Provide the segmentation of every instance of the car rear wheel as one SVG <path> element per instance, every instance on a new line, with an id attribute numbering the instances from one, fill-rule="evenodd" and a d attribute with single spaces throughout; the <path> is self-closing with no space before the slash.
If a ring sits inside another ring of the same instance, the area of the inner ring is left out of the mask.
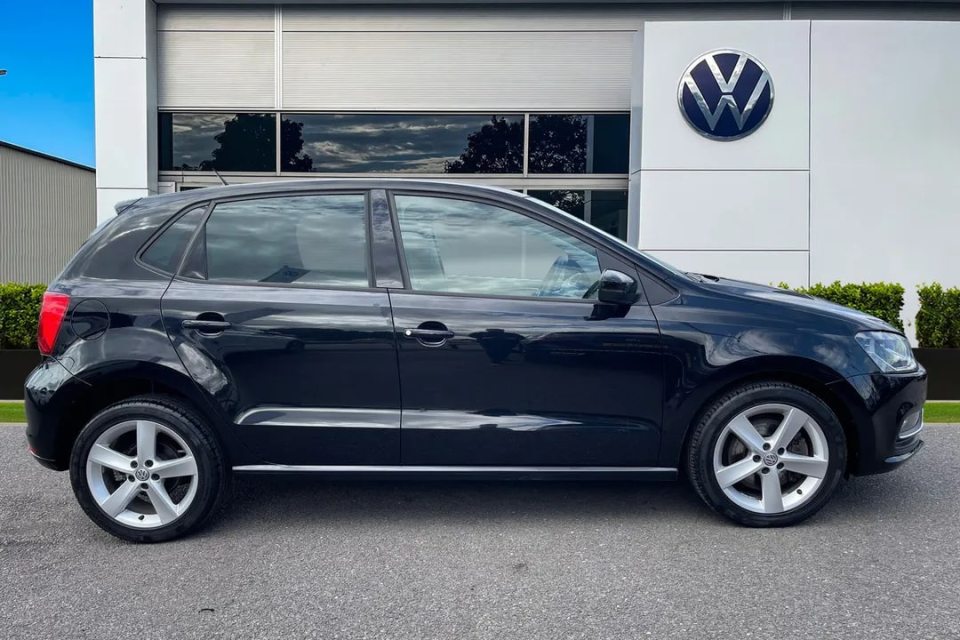
<path id="1" fill-rule="evenodd" d="M 784 526 L 797 523 L 811 516 L 827 502 L 841 480 L 846 461 L 846 449 L 843 429 L 833 411 L 818 397 L 806 390 L 786 383 L 770 382 L 745 386 L 724 396 L 707 411 L 693 432 L 688 451 L 687 468 L 690 479 L 701 498 L 717 512 L 739 523 L 750 526 Z"/>
<path id="2" fill-rule="evenodd" d="M 137 398 L 116 404 L 97 414 L 80 433 L 73 449 L 70 468 L 73 488 L 81 507 L 96 524 L 117 537 L 136 542 L 156 542 L 176 538 L 198 528 L 216 512 L 225 494 L 228 478 L 225 460 L 218 443 L 199 417 L 181 403 L 171 398 L 151 396 Z"/>

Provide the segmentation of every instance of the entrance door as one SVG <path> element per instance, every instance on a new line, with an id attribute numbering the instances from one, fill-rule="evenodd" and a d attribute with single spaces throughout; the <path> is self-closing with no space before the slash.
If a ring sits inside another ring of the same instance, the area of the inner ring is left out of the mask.
<path id="1" fill-rule="evenodd" d="M 367 243 L 367 198 L 365 193 L 323 193 L 306 195 L 274 196 L 217 203 L 194 241 L 180 273 L 161 300 L 164 323 L 182 361 L 195 381 L 217 399 L 242 441 L 265 462 L 310 465 L 400 464 L 400 402 L 395 340 L 386 290 L 373 288 Z"/>
<path id="2" fill-rule="evenodd" d="M 596 284 L 603 268 L 631 269 L 574 235 L 526 213 L 479 201 L 398 192 L 394 200 L 409 288 L 389 291 L 398 341 L 402 397 L 402 460 L 405 465 L 552 466 L 656 466 L 662 398 L 662 365 L 657 324 L 648 305 L 642 300 L 627 308 L 611 309 L 595 300 Z"/>

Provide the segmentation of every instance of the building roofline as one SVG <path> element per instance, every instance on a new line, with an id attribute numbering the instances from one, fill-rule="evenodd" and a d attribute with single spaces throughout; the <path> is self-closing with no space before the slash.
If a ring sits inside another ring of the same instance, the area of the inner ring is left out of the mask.
<path id="1" fill-rule="evenodd" d="M 638 4 L 667 3 L 678 4 L 699 3 L 703 4 L 758 3 L 776 4 L 778 0 L 284 0 L 283 4 L 293 5 L 306 4 L 345 6 L 382 5 L 429 5 L 498 4 L 502 5 L 519 4 Z M 267 4 L 272 5 L 277 3 L 269 0 L 153 0 L 157 4 L 201 4 L 212 5 L 223 4 L 244 5 Z M 856 3 L 892 3 L 901 2 L 905 0 L 851 0 Z M 925 0 L 932 4 L 944 4 L 954 2 L 957 0 Z M 828 4 L 844 2 L 852 2 L 850 0 L 818 0 Z"/>
<path id="2" fill-rule="evenodd" d="M 95 173 L 96 169 L 93 167 L 48 154 L 24 147 L 0 140 L 0 147 L 7 148 L 30 155 L 55 162 Z"/>

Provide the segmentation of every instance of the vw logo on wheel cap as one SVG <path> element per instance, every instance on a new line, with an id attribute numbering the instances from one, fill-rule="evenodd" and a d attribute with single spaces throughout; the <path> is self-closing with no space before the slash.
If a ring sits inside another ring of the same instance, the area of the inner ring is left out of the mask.
<path id="1" fill-rule="evenodd" d="M 145 481 L 149 479 L 150 475 L 149 471 L 144 468 L 139 468 L 134 472 L 135 478 L 139 481 Z"/>
<path id="2" fill-rule="evenodd" d="M 699 133 L 708 138 L 725 141 L 735 140 L 749 135 L 763 123 L 771 111 L 774 97 L 773 84 L 769 73 L 760 61 L 746 53 L 730 49 L 710 51 L 696 59 L 688 66 L 681 79 L 678 91 L 679 107 L 687 122 Z"/>

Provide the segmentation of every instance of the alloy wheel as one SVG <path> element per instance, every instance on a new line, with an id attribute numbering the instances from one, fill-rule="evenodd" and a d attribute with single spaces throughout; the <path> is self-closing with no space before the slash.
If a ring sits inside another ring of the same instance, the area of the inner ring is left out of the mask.
<path id="1" fill-rule="evenodd" d="M 86 464 L 86 478 L 91 495 L 102 511 L 121 524 L 134 528 L 149 529 L 168 525 L 180 518 L 189 508 L 197 493 L 198 473 L 195 456 L 183 438 L 167 426 L 150 420 L 130 420 L 111 426 L 98 437 L 88 452 Z"/>
<path id="2" fill-rule="evenodd" d="M 779 514 L 796 509 L 810 501 L 823 483 L 829 464 L 829 449 L 827 440 L 821 427 L 809 414 L 794 406 L 776 403 L 767 403 L 752 407 L 738 414 L 724 426 L 714 447 L 713 466 L 716 481 L 726 496 L 737 505 L 752 512 L 763 514 Z"/>

